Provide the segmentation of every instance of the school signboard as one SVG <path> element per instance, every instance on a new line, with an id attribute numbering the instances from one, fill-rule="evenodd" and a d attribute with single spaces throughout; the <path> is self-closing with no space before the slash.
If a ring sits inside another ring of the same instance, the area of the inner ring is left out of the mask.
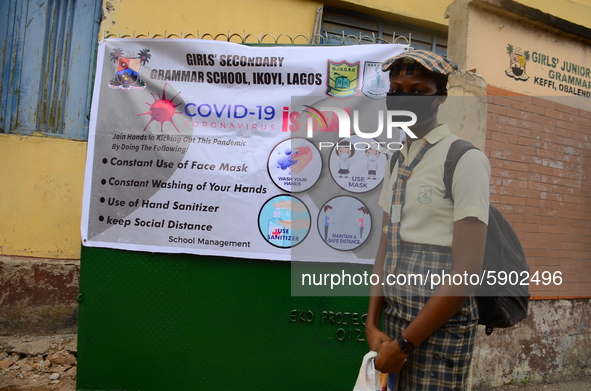
<path id="1" fill-rule="evenodd" d="M 182 39 L 108 39 L 100 43 L 91 117 L 83 203 L 82 236 L 84 246 L 167 253 L 184 253 L 257 259 L 371 263 L 378 243 L 382 213 L 377 204 L 387 158 L 392 149 L 387 143 L 400 140 L 390 121 L 364 121 L 359 118 L 384 111 L 389 77 L 379 69 L 382 61 L 407 49 L 399 44 L 326 47 L 254 47 L 224 42 Z M 344 119 L 350 119 L 350 127 L 343 127 Z"/>

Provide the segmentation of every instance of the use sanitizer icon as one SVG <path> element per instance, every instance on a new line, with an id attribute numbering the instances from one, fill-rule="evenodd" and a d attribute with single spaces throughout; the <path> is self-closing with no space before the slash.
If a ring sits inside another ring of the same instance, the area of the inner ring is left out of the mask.
<path id="1" fill-rule="evenodd" d="M 276 246 L 281 247 L 291 247 L 291 242 L 290 238 L 291 236 L 290 229 L 279 223 L 282 221 L 289 221 L 291 216 L 290 211 L 282 208 L 275 208 L 273 214 L 273 218 L 269 220 L 268 225 L 268 240 Z"/>
<path id="2" fill-rule="evenodd" d="M 268 244 L 278 248 L 288 249 L 298 245 L 307 238 L 310 228 L 310 212 L 306 205 L 298 198 L 290 195 L 277 195 L 266 201 L 260 209 L 258 219 L 258 226 L 260 234 Z"/>

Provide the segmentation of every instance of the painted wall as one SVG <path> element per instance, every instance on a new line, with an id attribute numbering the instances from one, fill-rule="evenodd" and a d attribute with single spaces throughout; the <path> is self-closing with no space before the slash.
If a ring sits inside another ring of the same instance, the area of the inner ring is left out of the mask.
<path id="1" fill-rule="evenodd" d="M 591 321 L 591 300 L 541 300 L 531 301 L 527 318 L 512 328 L 504 329 L 495 329 L 492 335 L 486 337 L 482 325 L 477 336 L 472 369 L 472 383 L 475 388 L 480 386 L 487 390 L 491 387 L 506 384 L 524 385 L 529 383 L 552 382 L 591 375 L 591 341 L 589 337 L 588 326 Z M 528 389 L 543 389 L 543 385 L 538 385 Z"/>
<path id="2" fill-rule="evenodd" d="M 470 7 L 468 34 L 470 38 L 467 48 L 466 67 L 486 76 L 488 84 L 529 95 L 542 96 L 570 96 L 574 93 L 586 94 L 591 98 L 591 48 L 588 43 L 559 34 L 555 30 L 537 28 L 527 21 L 509 18 L 505 15 L 491 13 L 476 7 Z M 484 46 L 481 42 L 488 42 Z M 587 102 L 591 105 L 591 99 Z"/>
<path id="3" fill-rule="evenodd" d="M 80 252 L 80 213 L 86 143 L 58 139 L 0 134 L 0 163 L 4 169 L 0 175 L 4 185 L 0 197 L 0 260 L 3 278 L 9 278 L 13 287 L 15 315 L 9 320 L 33 325 L 47 322 L 48 317 L 56 321 L 51 332 L 70 325 L 63 321 L 75 318 L 75 309 L 69 305 L 63 306 L 64 301 L 73 302 L 73 295 L 77 290 L 77 264 L 52 264 L 50 259 L 77 259 Z M 228 0 L 217 2 L 202 2 L 139 0 L 104 0 L 104 15 L 99 36 L 140 33 L 222 33 L 226 32 L 307 34 L 313 31 L 316 9 L 324 2 L 304 0 Z M 581 373 L 579 363 L 589 363 L 588 348 L 582 344 L 589 339 L 582 325 L 589 323 L 589 301 L 537 301 L 531 306 L 534 317 L 508 333 L 499 333 L 481 341 L 475 377 L 492 382 L 518 380 L 531 377 L 538 381 L 539 376 Z M 344 0 L 325 2 L 333 6 L 361 11 L 383 17 L 413 22 L 444 31 L 449 21 L 442 16 L 450 0 L 395 2 L 388 0 Z M 503 157 L 506 162 L 496 177 L 497 199 L 503 201 L 516 195 L 505 193 L 519 191 L 519 177 L 504 178 L 506 172 L 516 175 L 531 172 L 510 167 L 524 167 L 508 158 L 511 151 L 503 145 L 515 146 L 510 124 L 502 123 L 506 132 L 491 132 L 489 128 L 498 126 L 497 120 L 489 122 L 487 146 L 496 141 L 495 157 Z M 523 4 L 591 28 L 591 0 L 521 0 Z M 40 303 L 47 311 L 34 316 L 17 317 L 30 309 L 27 305 L 34 302 L 33 297 L 46 298 L 46 292 L 24 296 L 15 295 L 24 284 L 39 285 L 38 275 L 43 275 L 55 300 Z M 582 287 L 588 287 L 590 281 L 578 279 L 573 271 L 567 292 L 551 292 L 558 296 L 568 296 L 578 291 L 578 296 L 589 295 Z M 519 357 L 520 362 L 507 361 L 497 367 L 496 362 L 499 346 L 517 341 L 516 354 L 504 354 L 499 358 Z M 520 216 L 511 217 L 523 230 L 534 229 L 530 219 L 544 219 L 539 216 Z M 501 53 L 493 56 L 508 65 L 508 57 L 504 51 L 506 44 L 513 42 L 513 36 L 499 38 Z M 539 197 L 533 201 L 541 205 L 515 205 L 511 207 L 542 210 L 542 203 L 563 202 L 559 200 L 544 200 Z M 46 258 L 48 267 L 37 264 L 29 258 L 15 260 L 7 256 Z M 560 56 L 589 64 L 589 58 L 580 58 L 578 53 L 565 53 Z M 542 262 L 555 258 L 555 253 L 547 251 L 536 255 Z M 69 289 L 67 298 L 57 295 L 61 291 L 56 277 Z M 534 228 L 557 229 L 546 219 Z M 588 163 L 588 147 L 577 147 Z M 588 234 L 584 239 L 579 236 L 581 246 L 589 245 Z M 552 360 L 546 360 L 549 347 L 554 349 Z M 560 170 L 552 170 L 558 180 L 563 180 Z M 571 227 L 565 235 L 576 235 L 576 227 Z M 536 241 L 525 240 L 531 244 L 529 251 L 535 251 Z M 516 120 L 506 115 L 496 115 L 506 121 Z M 545 244 L 552 233 L 542 233 Z M 499 106 L 508 102 L 501 99 L 493 102 Z M 572 319 L 581 319 L 574 330 Z M 549 170 L 552 168 L 536 166 L 535 169 Z M 576 202 L 583 206 L 588 204 L 586 200 Z M 516 141 L 535 141 L 521 137 Z M 561 154 L 561 158 L 568 159 L 570 154 Z M 516 148 L 533 147 L 518 144 Z M 531 368 L 541 368 L 537 374 Z M 488 65 L 476 64 L 477 69 Z M 9 330 L 6 322 L 3 331 Z M 6 279 L 0 285 L 8 284 Z"/>
<path id="4" fill-rule="evenodd" d="M 0 215 L 2 219 L 0 226 L 0 255 L 10 255 L 47 258 L 72 259 L 80 259 L 80 220 L 82 200 L 82 191 L 86 143 L 43 137 L 10 135 L 0 134 L 0 165 L 3 169 L 1 176 L 4 190 L 0 194 Z"/>
<path id="5" fill-rule="evenodd" d="M 104 2 L 104 18 L 101 25 L 100 37 L 110 34 L 149 34 L 180 33 L 206 34 L 230 33 L 249 34 L 312 34 L 316 15 L 316 8 L 322 6 L 322 2 L 306 0 L 263 0 L 251 1 L 247 0 L 197 1 L 190 2 L 175 0 L 165 2 L 154 0 L 112 0 Z"/>
<path id="6" fill-rule="evenodd" d="M 583 109 L 589 109 L 591 94 L 591 69 L 589 65 L 591 58 L 591 40 L 559 30 L 554 27 L 508 11 L 500 7 L 501 0 L 456 0 L 445 10 L 451 21 L 448 40 L 453 43 L 448 46 L 448 55 L 462 68 L 472 70 L 484 76 L 489 85 L 532 96 L 548 97 L 560 103 Z M 584 27 L 590 29 L 591 1 L 587 6 L 579 5 L 580 10 L 586 17 L 580 20 L 585 23 Z M 546 21 L 561 25 L 565 24 L 548 17 Z"/>
<path id="7" fill-rule="evenodd" d="M 445 11 L 447 6 L 453 2 L 449 0 L 435 0 L 423 1 L 419 0 L 403 1 L 381 0 L 328 0 L 324 3 L 334 7 L 351 9 L 381 17 L 419 25 L 440 31 L 445 32 L 449 23 L 449 19 L 445 18 Z M 542 0 L 521 0 L 520 3 L 574 23 L 589 27 L 591 26 L 591 0 L 570 0 L 564 1 Z"/>
<path id="8" fill-rule="evenodd" d="M 324 3 L 331 7 L 348 9 L 404 23 L 417 25 L 437 31 L 445 33 L 447 30 L 448 21 L 444 17 L 445 10 L 450 1 L 448 0 L 438 0 L 422 1 L 418 0 L 406 1 L 376 0 L 329 0 Z"/>
<path id="9" fill-rule="evenodd" d="M 50 262 L 37 258 L 0 256 L 0 284 L 2 291 L 0 298 L 0 335 L 50 335 L 75 333 L 77 328 L 78 314 L 78 305 L 76 298 L 79 292 L 79 260 L 54 260 Z"/>
<path id="10" fill-rule="evenodd" d="M 373 0 L 329 0 L 325 1 L 301 0 L 259 0 L 255 2 L 244 0 L 226 0 L 222 2 L 189 2 L 174 0 L 166 2 L 167 9 L 160 0 L 110 0 L 104 2 L 104 18 L 102 25 L 101 37 L 106 32 L 116 34 L 123 32 L 127 34 L 152 32 L 163 34 L 165 30 L 171 33 L 187 32 L 216 33 L 228 32 L 269 33 L 304 34 L 313 30 L 316 7 L 325 5 L 359 11 L 385 18 L 417 24 L 445 32 L 448 21 L 444 16 L 446 7 L 453 1 L 447 0 L 409 1 Z M 591 0 L 521 0 L 520 3 L 583 26 L 591 26 Z M 145 9 L 149 11 L 140 13 L 139 9 Z"/>
<path id="11" fill-rule="evenodd" d="M 11 183 L 9 190 L 0 195 L 0 209 L 8 222 L 0 227 L 0 255 L 28 256 L 54 258 L 77 258 L 79 253 L 79 230 L 80 202 L 85 149 L 84 143 L 46 138 L 6 136 L 0 134 L 0 161 L 12 170 L 3 170 L 2 177 L 4 183 Z M 318 5 L 322 6 L 323 2 L 304 0 L 261 0 L 257 2 L 242 0 L 227 0 L 223 2 L 188 2 L 175 0 L 164 3 L 154 0 L 111 0 L 104 2 L 104 18 L 102 22 L 100 36 L 107 34 L 160 33 L 219 33 L 228 32 L 305 34 L 312 33 Z M 448 20 L 443 17 L 445 9 L 450 2 L 446 0 L 395 2 L 387 0 L 345 0 L 341 1 L 327 1 L 330 5 L 345 8 L 352 8 L 384 17 L 391 17 L 397 19 L 420 20 L 429 25 L 445 29 Z M 591 28 L 591 0 L 563 1 L 546 1 L 522 0 L 523 3 Z"/>
<path id="12" fill-rule="evenodd" d="M 577 24 L 588 27 L 591 27 L 591 0 L 572 0 L 564 1 L 542 0 L 521 0 L 517 2 L 542 11 L 543 12 L 571 22 Z"/>

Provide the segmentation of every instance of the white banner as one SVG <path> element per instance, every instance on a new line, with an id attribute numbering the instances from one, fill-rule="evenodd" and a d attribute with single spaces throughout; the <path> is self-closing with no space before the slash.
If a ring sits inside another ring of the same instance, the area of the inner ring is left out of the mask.
<path id="1" fill-rule="evenodd" d="M 83 245 L 140 251 L 213 255 L 260 259 L 371 263 L 376 252 L 382 225 L 382 210 L 377 204 L 389 148 L 384 142 L 399 141 L 399 129 L 389 140 L 382 123 L 364 132 L 375 134 L 370 138 L 354 135 L 343 139 L 343 114 L 351 119 L 350 128 L 355 129 L 364 113 L 385 110 L 385 95 L 389 86 L 387 74 L 381 72 L 379 63 L 405 50 L 403 45 L 369 45 L 324 47 L 255 47 L 215 41 L 180 39 L 109 39 L 100 43 L 91 117 L 83 203 L 82 234 Z"/>

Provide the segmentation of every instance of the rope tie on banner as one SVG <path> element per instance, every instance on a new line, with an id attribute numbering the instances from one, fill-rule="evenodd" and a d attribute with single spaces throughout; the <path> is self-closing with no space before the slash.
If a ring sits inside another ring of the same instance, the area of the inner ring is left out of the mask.
<path id="1" fill-rule="evenodd" d="M 345 35 L 344 30 L 341 35 L 330 34 L 326 31 L 322 34 L 290 34 L 281 33 L 279 34 L 259 33 L 259 35 L 251 33 L 230 33 L 232 32 L 214 34 L 206 32 L 202 34 L 198 31 L 195 33 L 169 33 L 166 29 L 163 33 L 138 33 L 134 30 L 132 34 L 121 32 L 117 34 L 105 31 L 103 35 L 103 39 L 112 38 L 135 38 L 186 39 L 207 39 L 217 41 L 225 41 L 243 44 L 280 45 L 284 44 L 297 45 L 311 45 L 330 46 L 362 44 L 387 44 L 398 43 L 399 40 L 403 39 L 410 48 L 411 44 L 411 33 L 407 36 L 396 36 L 394 31 L 392 34 L 392 41 L 377 37 L 372 31 L 371 35 Z"/>

